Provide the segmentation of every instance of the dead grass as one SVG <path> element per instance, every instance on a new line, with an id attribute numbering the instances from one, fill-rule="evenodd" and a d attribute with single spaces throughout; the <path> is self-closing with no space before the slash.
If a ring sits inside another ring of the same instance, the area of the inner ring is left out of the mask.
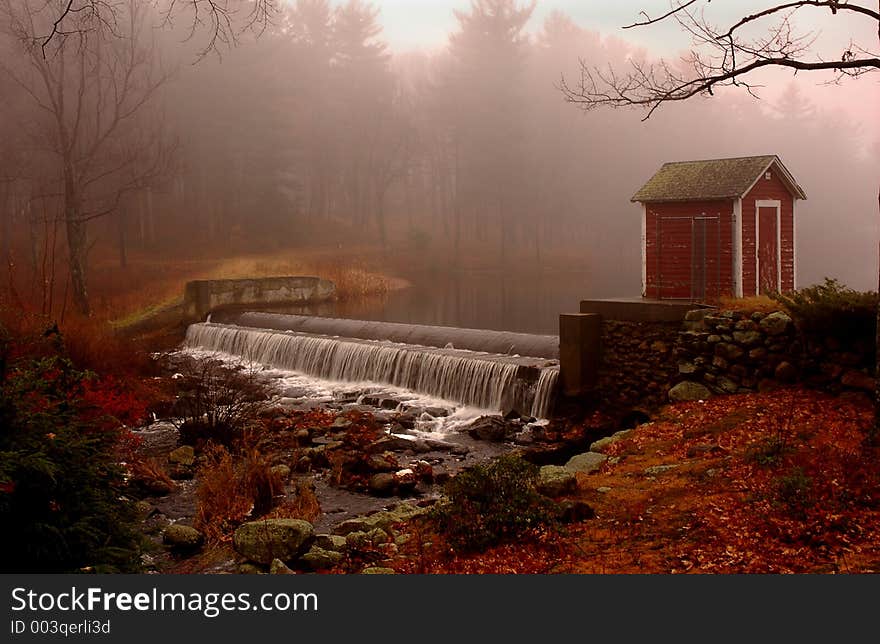
<path id="1" fill-rule="evenodd" d="M 720 298 L 718 305 L 720 309 L 737 311 L 770 313 L 784 310 L 782 304 L 764 295 L 759 296 L 754 296 L 738 298 L 732 297 L 724 297 Z"/>
<path id="2" fill-rule="evenodd" d="M 278 506 L 265 516 L 267 518 L 279 518 L 300 519 L 313 522 L 321 515 L 321 507 L 313 489 L 307 481 L 298 481 L 295 485 L 294 495 L 292 499 L 287 500 Z"/>
<path id="3" fill-rule="evenodd" d="M 170 490 L 175 489 L 176 485 L 169 475 L 165 466 L 158 458 L 150 458 L 138 460 L 130 464 L 130 480 L 137 485 L 147 490 L 156 490 L 164 488 Z"/>
<path id="4" fill-rule="evenodd" d="M 201 279 L 231 279 L 288 276 L 293 275 L 314 276 L 330 280 L 336 284 L 338 297 L 343 300 L 367 296 L 385 295 L 392 287 L 392 282 L 380 269 L 371 265 L 363 256 L 338 254 L 329 250 L 313 250 L 309 251 L 276 253 L 272 255 L 240 256 L 219 260 L 171 260 L 133 264 L 126 269 L 110 268 L 95 271 L 92 288 L 96 317 L 112 320 L 115 326 L 124 326 L 143 318 L 152 312 L 180 302 L 186 282 Z"/>
<path id="5" fill-rule="evenodd" d="M 205 450 L 205 464 L 201 467 L 196 495 L 198 504 L 195 526 L 203 532 L 209 540 L 214 542 L 227 540 L 236 526 L 247 520 L 264 515 L 271 510 L 277 498 L 283 491 L 283 482 L 277 474 L 271 471 L 271 461 L 254 448 L 244 449 L 239 458 L 234 457 L 224 446 L 209 444 Z"/>

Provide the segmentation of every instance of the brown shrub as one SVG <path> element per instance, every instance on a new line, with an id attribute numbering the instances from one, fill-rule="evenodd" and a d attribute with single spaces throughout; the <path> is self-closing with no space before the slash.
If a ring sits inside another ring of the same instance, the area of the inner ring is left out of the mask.
<path id="1" fill-rule="evenodd" d="M 150 494 L 168 494 L 177 487 L 170 477 L 163 463 L 154 457 L 136 461 L 130 464 L 130 475 L 129 482 L 137 489 Z"/>
<path id="2" fill-rule="evenodd" d="M 205 449 L 205 462 L 200 471 L 199 483 L 196 493 L 198 506 L 195 524 L 212 541 L 222 541 L 233 528 L 248 519 L 261 516 L 272 509 L 277 496 L 283 492 L 284 486 L 280 477 L 271 471 L 271 462 L 255 448 L 245 449 L 237 461 L 224 446 L 208 443 Z"/>
<path id="3" fill-rule="evenodd" d="M 300 519 L 312 522 L 320 516 L 321 512 L 321 507 L 313 488 L 307 481 L 297 481 L 295 488 L 295 496 L 291 499 L 284 502 L 267 515 L 267 518 L 281 518 Z"/>

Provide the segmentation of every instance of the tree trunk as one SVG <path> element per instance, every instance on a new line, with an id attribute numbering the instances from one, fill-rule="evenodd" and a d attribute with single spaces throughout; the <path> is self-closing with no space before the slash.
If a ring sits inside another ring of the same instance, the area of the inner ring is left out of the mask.
<path id="1" fill-rule="evenodd" d="M 3 265 L 8 267 L 11 257 L 11 242 L 10 237 L 12 228 L 10 222 L 11 215 L 13 208 L 12 192 L 11 188 L 0 190 L 0 253 Z"/>
<path id="2" fill-rule="evenodd" d="M 72 168 L 66 166 L 65 173 L 64 208 L 69 257 L 69 265 L 74 304 L 81 315 L 87 316 L 91 314 L 88 295 L 86 268 L 87 252 L 87 244 L 86 223 L 80 218 L 79 196 L 76 189 L 74 175 Z"/>
<path id="3" fill-rule="evenodd" d="M 878 301 L 877 314 L 877 326 L 875 340 L 875 367 L 874 371 L 875 381 L 875 416 L 874 423 L 870 437 L 872 443 L 876 442 L 880 434 L 880 301 Z M 878 189 L 878 214 L 880 214 L 880 189 Z M 880 273 L 878 273 L 878 297 L 880 297 Z M 878 258 L 880 258 L 880 247 L 878 247 Z"/>
<path id="4" fill-rule="evenodd" d="M 877 328 L 875 340 L 875 367 L 874 371 L 875 381 L 875 418 L 874 423 L 870 437 L 872 443 L 875 443 L 880 435 L 880 301 L 878 301 L 877 318 Z M 878 188 L 878 214 L 880 214 L 880 188 Z M 878 297 L 880 297 L 880 273 L 878 273 Z M 880 43 L 880 21 L 878 21 L 878 43 Z M 880 11 L 880 0 L 878 0 L 878 11 Z M 880 258 L 880 247 L 878 247 L 878 258 Z"/>
<path id="5" fill-rule="evenodd" d="M 125 209 L 121 207 L 117 214 L 118 234 L 118 240 L 119 260 L 121 268 L 127 268 L 126 229 L 126 222 Z"/>
<path id="6" fill-rule="evenodd" d="M 86 268 L 87 240 L 85 223 L 79 220 L 77 216 L 68 211 L 66 221 L 69 256 L 69 262 L 74 303 L 78 312 L 87 317 L 91 313 L 88 295 Z"/>

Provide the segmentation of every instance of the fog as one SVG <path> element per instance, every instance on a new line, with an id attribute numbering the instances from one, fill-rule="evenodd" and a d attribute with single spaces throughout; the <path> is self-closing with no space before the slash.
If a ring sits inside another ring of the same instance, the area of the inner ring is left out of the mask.
<path id="1" fill-rule="evenodd" d="M 0 0 L 0 250 L 5 298 L 41 299 L 60 297 L 88 311 L 88 288 L 97 270 L 122 270 L 132 261 L 179 262 L 196 258 L 329 249 L 327 257 L 365 256 L 374 267 L 407 279 L 427 271 L 468 283 L 471 275 L 491 284 L 494 274 L 515 285 L 518 275 L 541 275 L 544 287 L 568 279 L 570 296 L 638 296 L 640 285 L 640 208 L 629 199 L 665 161 L 777 154 L 809 196 L 797 206 L 798 284 L 804 286 L 832 276 L 861 291 L 877 288 L 879 145 L 876 130 L 814 97 L 816 78 L 783 74 L 767 77 L 774 90 L 762 101 L 734 89 L 660 108 L 645 122 L 643 112 L 607 109 L 585 113 L 562 99 L 559 79 L 577 77 L 580 58 L 595 66 L 624 66 L 629 58 L 656 55 L 555 11 L 536 27 L 530 22 L 532 6 L 508 0 L 458 4 L 447 46 L 394 51 L 386 43 L 380 9 L 356 0 L 336 6 L 323 0 L 300 0 L 241 31 L 214 30 L 209 18 L 193 30 L 193 16 L 184 11 L 168 22 L 161 6 L 138 2 L 119 4 L 113 24 L 79 15 L 49 39 L 54 17 L 65 3 Z M 865 97 L 876 96 L 876 81 L 870 76 L 851 82 L 866 87 Z"/>

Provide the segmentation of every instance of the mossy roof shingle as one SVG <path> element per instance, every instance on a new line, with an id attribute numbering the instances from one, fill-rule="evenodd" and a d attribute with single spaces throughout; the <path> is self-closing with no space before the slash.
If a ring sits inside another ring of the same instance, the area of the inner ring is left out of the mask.
<path id="1" fill-rule="evenodd" d="M 755 182 L 774 163 L 779 171 L 780 178 L 797 199 L 807 199 L 805 194 L 775 155 L 758 156 L 667 163 L 631 198 L 632 202 L 660 202 L 706 200 L 737 198 L 743 196 Z"/>

